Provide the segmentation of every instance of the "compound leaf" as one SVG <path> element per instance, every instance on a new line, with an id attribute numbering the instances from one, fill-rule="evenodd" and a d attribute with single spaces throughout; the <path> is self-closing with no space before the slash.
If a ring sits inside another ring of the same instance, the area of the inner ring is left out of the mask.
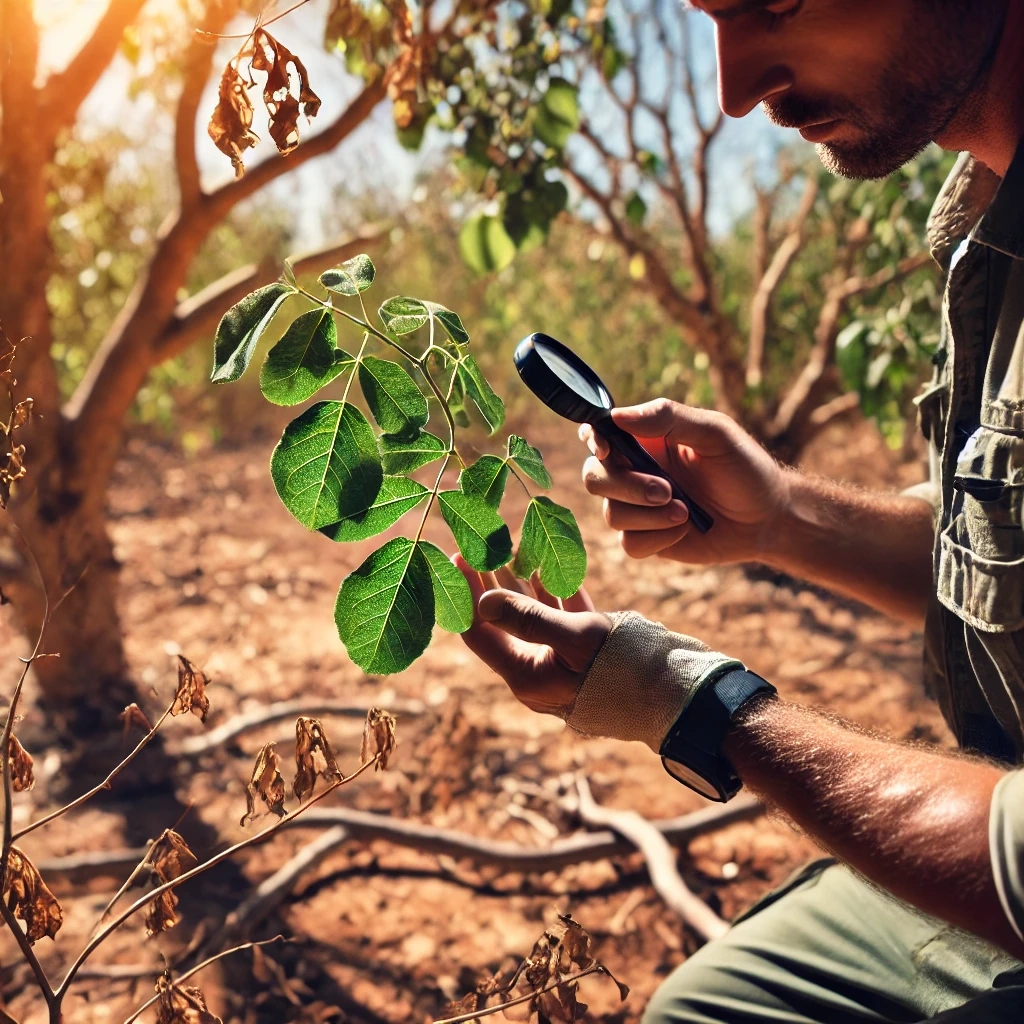
<path id="1" fill-rule="evenodd" d="M 504 403 L 495 393 L 485 378 L 473 356 L 467 354 L 460 359 L 457 370 L 458 378 L 466 393 L 477 406 L 488 425 L 492 434 L 499 429 L 504 421 L 505 415 Z"/>
<path id="2" fill-rule="evenodd" d="M 336 542 L 350 542 L 363 540 L 385 531 L 397 522 L 400 518 L 417 505 L 430 493 L 426 487 L 412 480 L 399 476 L 385 476 L 376 498 L 370 507 L 323 528 L 319 531 Z"/>
<path id="3" fill-rule="evenodd" d="M 410 375 L 397 363 L 368 355 L 359 364 L 359 379 L 366 401 L 377 423 L 385 433 L 402 436 L 414 436 L 427 421 L 428 417 L 427 401 Z"/>
<path id="4" fill-rule="evenodd" d="M 336 603 L 335 620 L 339 636 L 353 661 L 366 672 L 372 674 L 391 674 L 407 667 L 428 647 L 435 618 L 433 587 L 427 561 L 419 546 L 407 538 L 394 538 L 372 553 L 341 585 Z"/>
<path id="5" fill-rule="evenodd" d="M 551 595 L 561 598 L 570 597 L 578 591 L 586 575 L 587 558 L 579 528 L 571 511 L 555 503 L 545 496 L 538 496 L 531 500 L 524 519 L 519 547 L 513 567 L 514 573 L 521 578 L 528 578 L 539 569 L 541 582 Z"/>
<path id="6" fill-rule="evenodd" d="M 353 358 L 343 351 L 337 349 L 337 330 L 333 315 L 328 309 L 322 307 L 306 312 L 297 318 L 267 355 L 260 372 L 260 386 L 264 396 L 272 403 L 285 406 L 303 402 L 353 364 Z"/>
<path id="7" fill-rule="evenodd" d="M 260 337 L 286 298 L 296 293 L 292 287 L 282 282 L 275 282 L 251 293 L 233 306 L 222 316 L 216 332 L 214 359 L 211 381 L 219 383 L 229 382 L 239 379 L 248 367 Z"/>
<path id="8" fill-rule="evenodd" d="M 434 594 L 436 623 L 449 632 L 463 633 L 471 627 L 474 615 L 474 602 L 468 583 L 462 573 L 441 549 L 429 542 L 421 541 L 419 545 L 430 571 Z"/>
<path id="9" fill-rule="evenodd" d="M 459 485 L 464 494 L 479 497 L 493 508 L 497 509 L 502 499 L 508 474 L 508 468 L 506 460 L 488 454 L 482 456 L 475 462 L 462 471 L 459 478 Z"/>
<path id="10" fill-rule="evenodd" d="M 509 562 L 512 553 L 511 538 L 508 528 L 494 509 L 480 497 L 453 490 L 440 492 L 437 497 L 442 514 L 452 532 L 461 553 L 470 566 L 479 571 L 492 571 Z"/>
<path id="11" fill-rule="evenodd" d="M 362 413 L 348 402 L 318 402 L 286 426 L 271 459 L 271 476 L 282 502 L 298 520 L 310 529 L 320 529 L 364 510 L 373 504 L 382 484 L 383 471 L 374 433 Z"/>
<path id="12" fill-rule="evenodd" d="M 510 435 L 507 444 L 507 457 L 513 461 L 527 476 L 541 487 L 548 488 L 552 487 L 552 480 L 543 462 L 543 458 L 540 451 L 531 445 L 523 438 L 517 435 Z"/>
<path id="13" fill-rule="evenodd" d="M 432 317 L 436 318 L 442 325 L 449 338 L 457 344 L 468 344 L 470 337 L 458 315 L 440 304 L 405 296 L 396 296 L 384 301 L 379 310 L 379 315 L 387 330 L 398 336 L 414 332 L 428 323 Z"/>
<path id="14" fill-rule="evenodd" d="M 408 440 L 403 437 L 385 434 L 380 437 L 379 442 L 383 460 L 384 473 L 389 474 L 399 474 L 410 473 L 423 466 L 440 459 L 447 451 L 447 447 L 441 439 L 428 432 L 420 432 L 415 438 Z"/>
<path id="15" fill-rule="evenodd" d="M 330 291 L 347 296 L 355 296 L 369 288 L 373 283 L 375 276 L 375 266 L 367 255 L 361 254 L 346 261 L 339 266 L 325 271 L 319 278 L 321 285 Z"/>

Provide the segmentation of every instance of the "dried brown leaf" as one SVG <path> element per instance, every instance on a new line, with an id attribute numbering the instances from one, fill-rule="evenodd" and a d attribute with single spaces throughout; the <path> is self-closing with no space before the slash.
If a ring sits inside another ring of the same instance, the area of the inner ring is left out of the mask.
<path id="1" fill-rule="evenodd" d="M 274 749 L 273 742 L 264 745 L 257 755 L 250 781 L 246 787 L 247 809 L 240 822 L 243 827 L 263 813 L 274 812 L 279 818 L 284 815 L 285 784 L 280 771 L 280 759 Z M 256 798 L 262 799 L 267 811 L 256 812 Z"/>
<path id="2" fill-rule="evenodd" d="M 278 40 L 265 30 L 260 30 L 257 34 L 250 68 L 267 73 L 267 78 L 263 91 L 263 99 L 270 118 L 269 131 L 279 151 L 285 156 L 293 150 L 299 143 L 298 118 L 302 112 L 309 120 L 317 114 L 322 102 L 310 87 L 306 68 L 300 59 Z M 294 95 L 291 84 L 292 68 L 298 80 L 299 90 L 298 96 Z"/>
<path id="3" fill-rule="evenodd" d="M 162 883 L 174 880 L 198 865 L 198 859 L 191 850 L 184 839 L 174 829 L 166 829 L 150 851 L 150 865 L 152 872 Z"/>
<path id="4" fill-rule="evenodd" d="M 22 746 L 16 737 L 12 732 L 9 742 L 8 754 L 10 765 L 12 789 L 16 792 L 24 792 L 32 789 L 35 783 L 33 767 L 33 758 Z"/>
<path id="5" fill-rule="evenodd" d="M 152 727 L 147 717 L 137 704 L 133 702 L 124 709 L 118 716 L 123 728 L 122 743 L 126 746 L 133 727 L 137 727 L 145 733 L 152 732 Z"/>
<path id="6" fill-rule="evenodd" d="M 328 738 L 320 720 L 309 717 L 299 717 L 296 721 L 296 736 L 295 757 L 297 770 L 293 783 L 293 793 L 302 802 L 313 793 L 317 776 L 322 776 L 327 782 L 343 778 L 344 774 L 339 768 Z"/>
<path id="7" fill-rule="evenodd" d="M 26 398 L 15 405 L 12 416 L 11 427 L 12 432 L 20 428 L 28 423 L 32 417 L 34 402 L 33 398 Z"/>
<path id="8" fill-rule="evenodd" d="M 179 985 L 171 979 L 168 971 L 157 980 L 155 988 L 158 996 L 156 1024 L 223 1024 L 220 1018 L 211 1012 L 206 1005 L 202 991 L 198 987 Z"/>
<path id="9" fill-rule="evenodd" d="M 25 921 L 28 941 L 32 943 L 45 936 L 54 938 L 63 923 L 63 911 L 61 905 L 49 890 L 35 866 L 21 850 L 12 846 L 9 851 L 6 875 L 4 879 L 2 896 L 16 917 Z"/>
<path id="10" fill-rule="evenodd" d="M 210 678 L 185 657 L 178 654 L 178 687 L 171 710 L 172 717 L 191 711 L 204 722 L 211 704 L 204 689 L 211 683 Z"/>
<path id="11" fill-rule="evenodd" d="M 373 705 L 368 711 L 362 736 L 360 756 L 361 763 L 366 763 L 371 757 L 378 756 L 375 770 L 383 770 L 387 768 L 390 757 L 397 745 L 396 734 L 396 720 L 393 715 Z"/>
<path id="12" fill-rule="evenodd" d="M 246 55 L 243 49 L 226 66 L 220 80 L 217 103 L 208 126 L 208 133 L 217 148 L 230 157 L 237 179 L 244 174 L 243 152 L 257 144 L 259 138 L 251 129 L 254 109 L 247 92 L 248 83 L 238 71 L 238 62 Z"/>
<path id="13" fill-rule="evenodd" d="M 468 994 L 459 1000 L 451 1001 L 445 1004 L 442 1014 L 442 1018 L 449 1018 L 476 1011 L 478 1009 L 479 997 L 477 992 L 473 991 Z"/>
<path id="14" fill-rule="evenodd" d="M 162 933 L 176 926 L 180 920 L 176 912 L 178 898 L 172 890 L 168 890 L 162 893 L 147 906 L 145 918 L 145 923 L 147 938 Z"/>

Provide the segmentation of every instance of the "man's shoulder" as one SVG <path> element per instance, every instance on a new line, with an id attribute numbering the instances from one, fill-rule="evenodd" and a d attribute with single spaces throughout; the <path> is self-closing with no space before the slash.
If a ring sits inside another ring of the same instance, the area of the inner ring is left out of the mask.
<path id="1" fill-rule="evenodd" d="M 948 266 L 954 250 L 970 232 L 985 212 L 998 189 L 1000 178 L 986 166 L 973 158 L 969 153 L 961 153 L 937 196 L 927 222 L 927 240 L 933 256 L 943 267 Z"/>

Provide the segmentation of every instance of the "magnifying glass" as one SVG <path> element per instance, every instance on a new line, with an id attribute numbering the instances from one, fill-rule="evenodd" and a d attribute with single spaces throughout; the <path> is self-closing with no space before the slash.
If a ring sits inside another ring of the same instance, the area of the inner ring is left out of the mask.
<path id="1" fill-rule="evenodd" d="M 594 371 L 565 345 L 542 333 L 534 333 L 523 339 L 516 348 L 513 358 L 520 377 L 531 391 L 554 412 L 574 422 L 587 423 L 615 450 L 622 454 L 636 470 L 665 480 L 671 485 L 673 497 L 687 506 L 690 520 L 701 533 L 706 533 L 714 523 L 713 517 L 682 490 L 633 436 L 615 424 L 610 414 L 614 401 L 608 389 Z"/>

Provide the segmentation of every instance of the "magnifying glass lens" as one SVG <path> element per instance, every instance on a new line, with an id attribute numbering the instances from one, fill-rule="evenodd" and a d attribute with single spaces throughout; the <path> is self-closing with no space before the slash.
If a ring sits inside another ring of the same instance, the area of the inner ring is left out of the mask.
<path id="1" fill-rule="evenodd" d="M 580 397 L 600 408 L 608 409 L 612 407 L 611 395 L 602 387 L 598 387 L 584 376 L 567 360 L 544 344 L 536 344 L 536 350 L 544 362 L 560 379 Z"/>

